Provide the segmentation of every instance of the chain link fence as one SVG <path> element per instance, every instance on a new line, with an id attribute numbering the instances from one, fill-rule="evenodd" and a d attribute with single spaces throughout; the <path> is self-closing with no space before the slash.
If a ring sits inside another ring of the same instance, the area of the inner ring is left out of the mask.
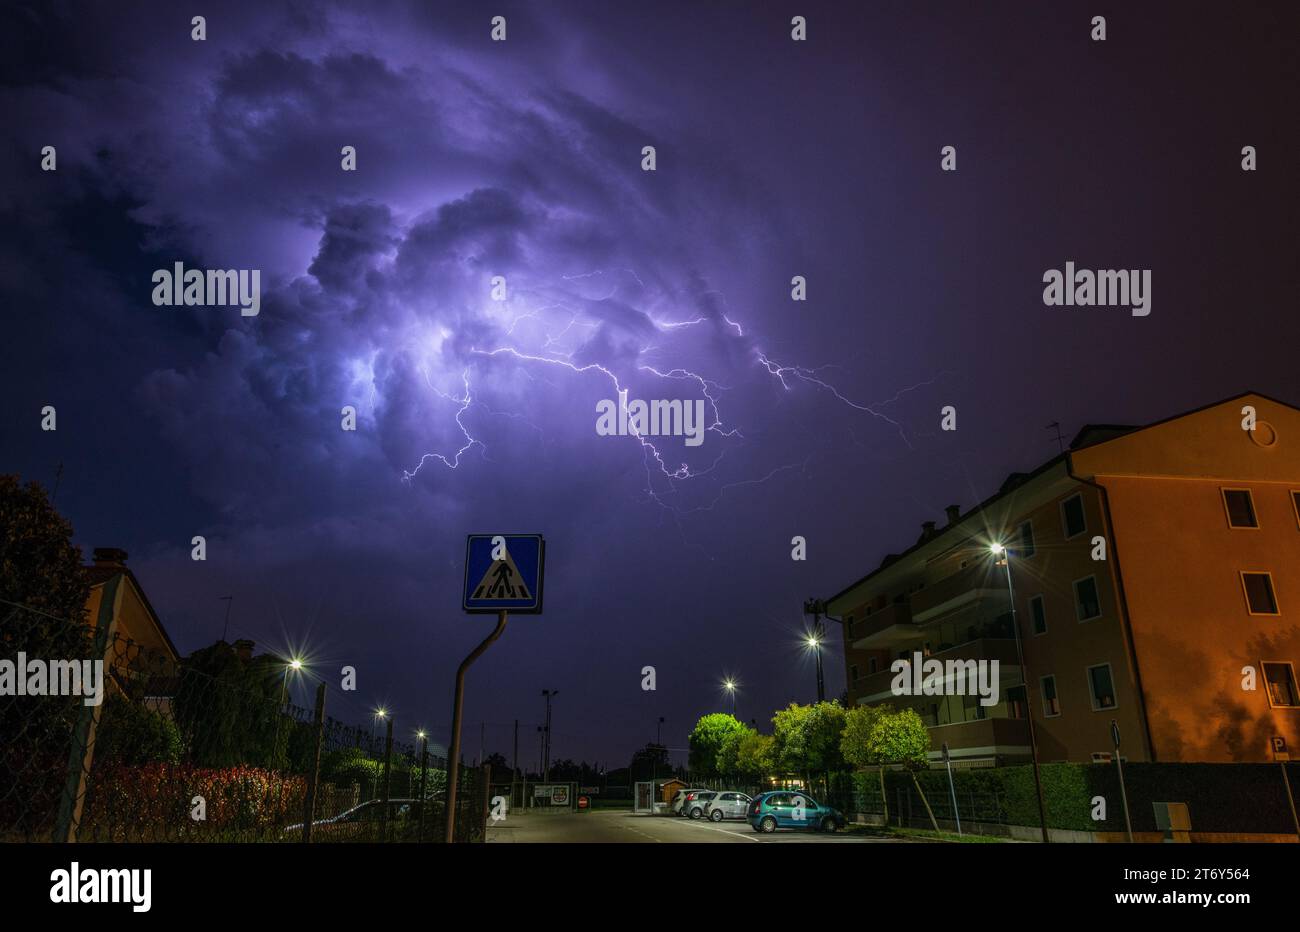
<path id="1" fill-rule="evenodd" d="M 437 842 L 445 840 L 446 761 L 324 715 L 325 689 L 320 687 L 314 709 L 288 704 L 288 664 L 270 655 L 248 657 L 222 641 L 182 659 L 95 627 L 4 603 L 0 608 L 0 841 L 217 842 Z M 482 841 L 487 810 L 487 768 L 461 768 L 456 841 Z"/>

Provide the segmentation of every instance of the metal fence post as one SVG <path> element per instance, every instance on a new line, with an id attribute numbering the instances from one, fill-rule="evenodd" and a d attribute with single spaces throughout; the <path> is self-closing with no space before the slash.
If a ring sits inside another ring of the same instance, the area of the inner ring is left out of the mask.
<path id="1" fill-rule="evenodd" d="M 59 807 L 53 840 L 57 842 L 76 842 L 87 791 L 87 785 L 93 760 L 95 737 L 103 705 L 89 706 L 82 704 L 69 748 L 68 772 L 64 790 Z M 106 679 L 111 674 L 114 659 L 108 654 L 114 641 L 123 589 L 120 584 L 123 576 L 119 573 L 106 582 L 102 592 L 93 645 L 94 656 L 103 659 Z"/>
<path id="2" fill-rule="evenodd" d="M 484 764 L 480 770 L 480 791 L 482 799 L 481 814 L 479 825 L 479 832 L 481 839 L 486 840 L 486 827 L 489 814 L 491 787 L 490 781 L 491 765 Z"/>
<path id="3" fill-rule="evenodd" d="M 325 682 L 318 685 L 314 717 L 314 730 L 315 734 L 314 751 L 304 804 L 304 814 L 302 843 L 310 843 L 316 805 L 320 764 L 324 732 Z"/>

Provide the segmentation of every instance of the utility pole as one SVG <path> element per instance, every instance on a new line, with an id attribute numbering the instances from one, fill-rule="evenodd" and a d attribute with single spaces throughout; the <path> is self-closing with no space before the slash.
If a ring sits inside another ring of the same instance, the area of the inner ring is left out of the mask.
<path id="1" fill-rule="evenodd" d="M 222 640 L 225 643 L 228 639 L 228 629 L 231 605 L 233 602 L 233 596 L 226 596 L 224 597 L 219 597 L 219 600 L 227 601 L 227 609 L 226 609 Z"/>
<path id="2" fill-rule="evenodd" d="M 515 787 L 518 781 L 518 719 L 514 720 L 514 734 L 512 764 L 512 782 L 511 805 L 515 805 L 514 795 L 515 793 Z"/>
<path id="3" fill-rule="evenodd" d="M 551 708 L 551 699 L 558 694 L 558 690 L 543 689 L 542 693 L 546 702 L 546 715 L 543 770 L 543 780 L 549 783 L 549 770 L 551 750 L 551 723 L 552 719 Z"/>

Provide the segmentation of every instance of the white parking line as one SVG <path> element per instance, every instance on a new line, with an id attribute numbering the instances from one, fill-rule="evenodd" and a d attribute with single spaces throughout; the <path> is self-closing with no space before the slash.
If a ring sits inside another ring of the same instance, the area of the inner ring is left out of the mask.
<path id="1" fill-rule="evenodd" d="M 702 828 L 725 833 L 748 841 L 757 842 L 762 840 L 760 838 L 743 834 L 739 832 L 732 831 L 726 828 L 717 827 L 709 824 L 705 824 L 698 827 Z M 693 822 L 696 820 L 687 820 Z"/>

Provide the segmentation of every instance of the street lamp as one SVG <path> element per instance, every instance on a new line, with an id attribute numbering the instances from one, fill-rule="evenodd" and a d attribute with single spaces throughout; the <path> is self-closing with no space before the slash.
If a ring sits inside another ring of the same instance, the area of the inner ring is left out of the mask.
<path id="1" fill-rule="evenodd" d="M 815 652 L 816 666 L 817 698 L 819 703 L 825 700 L 824 678 L 820 648 L 823 632 L 821 616 L 825 611 L 825 603 L 818 599 L 809 599 L 804 604 L 804 614 L 814 614 L 814 626 L 812 631 L 806 638 L 806 645 Z"/>
<path id="2" fill-rule="evenodd" d="M 303 661 L 298 658 L 292 658 L 285 666 L 282 681 L 282 692 L 280 704 L 276 719 L 275 744 L 272 753 L 279 754 L 279 738 L 281 731 L 281 721 L 287 702 L 287 679 L 290 671 L 297 672 L 303 668 Z"/>
<path id="3" fill-rule="evenodd" d="M 731 704 L 731 713 L 734 718 L 735 714 L 735 708 L 737 684 L 733 679 L 727 678 L 723 683 L 723 687 L 730 694 Z"/>
<path id="4" fill-rule="evenodd" d="M 1011 550 L 999 542 L 995 542 L 990 545 L 990 551 L 997 559 L 997 563 L 1005 568 L 1011 612 L 1011 619 L 1017 651 L 1017 655 L 1022 677 L 1021 689 L 1023 690 L 1028 731 L 1040 819 L 1042 840 L 1045 844 L 1050 842 L 1046 818 L 1045 800 L 1041 780 L 1032 706 L 1029 699 L 1028 682 L 1029 677 L 1025 662 L 1016 612 L 1016 604 L 1011 571 Z"/>
<path id="5" fill-rule="evenodd" d="M 374 718 L 372 721 L 372 732 L 371 755 L 373 760 L 375 756 L 375 743 L 377 739 L 375 733 L 375 728 L 378 720 L 382 719 L 386 719 L 389 713 L 386 708 L 382 706 L 376 709 Z M 372 773 L 372 799 L 376 797 L 377 793 L 377 783 L 378 767 L 375 767 Z"/>

